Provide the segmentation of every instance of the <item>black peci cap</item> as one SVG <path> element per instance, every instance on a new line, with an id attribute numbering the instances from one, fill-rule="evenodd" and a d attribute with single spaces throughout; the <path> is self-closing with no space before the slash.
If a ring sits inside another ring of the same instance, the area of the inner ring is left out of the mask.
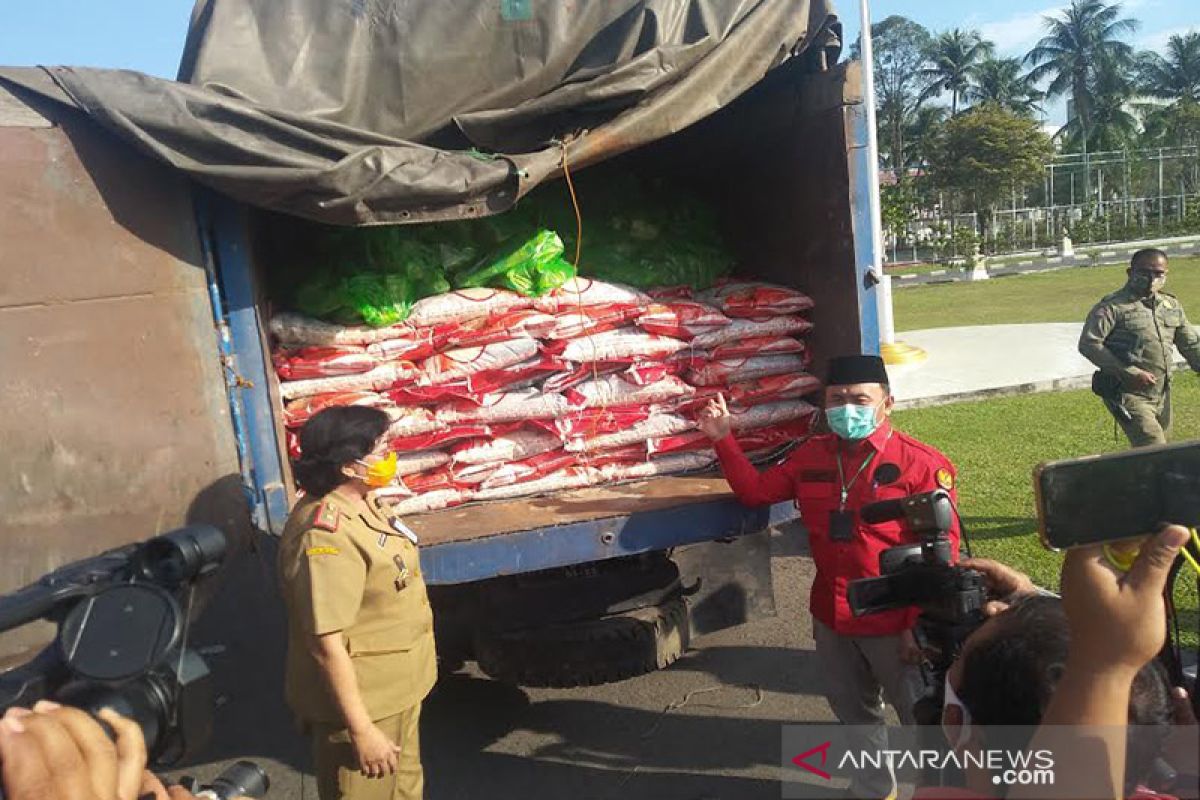
<path id="1" fill-rule="evenodd" d="M 869 355 L 852 355 L 835 357 L 829 360 L 826 385 L 847 385 L 863 383 L 877 383 L 885 385 L 889 385 L 889 380 L 884 362 L 879 356 Z"/>

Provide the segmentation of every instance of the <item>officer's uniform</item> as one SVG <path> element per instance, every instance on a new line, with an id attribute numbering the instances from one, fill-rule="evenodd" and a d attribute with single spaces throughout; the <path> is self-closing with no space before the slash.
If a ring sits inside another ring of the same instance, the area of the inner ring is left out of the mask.
<path id="1" fill-rule="evenodd" d="M 280 545 L 280 574 L 290 623 L 285 692 L 290 707 L 313 737 L 320 800 L 406 800 L 422 798 L 423 778 L 419 749 L 418 724 L 421 703 L 435 683 L 437 674 L 432 615 L 415 543 L 386 511 L 368 502 L 369 511 L 336 493 L 300 501 L 289 518 Z M 374 779 L 364 777 L 328 684 L 307 646 L 311 636 L 339 632 L 352 660 L 359 691 L 374 723 L 401 748 L 397 775 Z"/>
<path id="2" fill-rule="evenodd" d="M 1134 447 L 1165 443 L 1171 423 L 1170 384 L 1174 348 L 1178 347 L 1192 369 L 1200 372 L 1200 337 L 1189 324 L 1179 299 L 1164 292 L 1144 297 L 1127 286 L 1102 299 L 1089 313 L 1079 341 L 1079 351 L 1103 372 L 1120 382 L 1119 401 L 1131 419 L 1114 414 Z M 1139 369 L 1148 372 L 1156 377 L 1156 384 L 1140 389 L 1134 388 L 1133 377 Z"/>
<path id="3" fill-rule="evenodd" d="M 847 600 L 847 586 L 854 579 L 879 576 L 879 554 L 888 547 L 916 542 L 916 538 L 898 521 L 875 524 L 864 523 L 857 512 L 866 504 L 944 488 L 954 494 L 955 471 L 948 459 L 937 450 L 896 430 L 886 420 L 866 439 L 851 443 L 831 434 L 815 436 L 799 444 L 784 462 L 760 473 L 748 460 L 732 435 L 715 443 L 724 475 L 742 503 L 755 506 L 795 500 L 808 534 L 816 571 L 810 595 L 817 663 L 825 683 L 825 696 L 841 723 L 855 726 L 855 749 L 886 749 L 882 698 L 886 697 L 904 724 L 913 723 L 912 709 L 923 688 L 918 669 L 899 661 L 900 633 L 912 628 L 919 613 L 914 607 L 855 617 Z M 854 796 L 886 797 L 895 787 L 888 772 L 864 770 L 854 777 Z M 958 553 L 959 532 L 957 522 L 949 534 L 955 561 Z"/>

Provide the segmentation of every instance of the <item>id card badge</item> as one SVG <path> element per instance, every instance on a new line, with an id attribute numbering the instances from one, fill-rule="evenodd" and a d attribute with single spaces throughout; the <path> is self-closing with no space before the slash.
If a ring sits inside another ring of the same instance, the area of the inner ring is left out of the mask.
<path id="1" fill-rule="evenodd" d="M 852 541 L 854 537 L 855 521 L 855 512 L 847 510 L 831 510 L 829 521 L 829 536 L 831 541 L 844 542 Z"/>

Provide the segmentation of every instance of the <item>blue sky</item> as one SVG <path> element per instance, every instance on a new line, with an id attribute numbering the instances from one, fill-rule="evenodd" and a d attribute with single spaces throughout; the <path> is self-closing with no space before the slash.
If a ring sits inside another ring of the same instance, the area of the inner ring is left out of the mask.
<path id="1" fill-rule="evenodd" d="M 174 77 L 191 13 L 193 0 L 7 0 L 0 23 L 0 65 L 60 64 L 126 68 L 166 77 Z M 961 0 L 873 0 L 870 11 L 875 22 L 891 14 L 903 14 L 936 31 L 958 26 L 979 28 L 1006 55 L 1022 55 L 1042 34 L 1042 18 L 1067 4 L 1061 0 L 1008 0 L 1002 3 L 977 3 Z M 1139 20 L 1142 26 L 1134 38 L 1138 47 L 1161 51 L 1169 35 L 1200 27 L 1200 3 L 1196 0 L 1124 0 L 1127 15 Z M 858 0 L 835 0 L 849 39 L 859 33 Z M 1051 122 L 1062 122 L 1062 103 L 1050 107 Z"/>

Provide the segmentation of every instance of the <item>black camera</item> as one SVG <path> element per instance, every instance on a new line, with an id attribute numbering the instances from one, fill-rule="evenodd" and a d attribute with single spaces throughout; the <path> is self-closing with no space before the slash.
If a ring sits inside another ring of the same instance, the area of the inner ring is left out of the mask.
<path id="1" fill-rule="evenodd" d="M 908 528 L 919 537 L 919 543 L 889 548 L 880 554 L 880 577 L 850 581 L 847 600 L 855 616 L 914 606 L 921 609 L 914 634 L 930 662 L 923 669 L 927 696 L 918 702 L 915 713 L 919 724 L 936 724 L 940 718 L 945 673 L 958 654 L 963 642 L 984 620 L 986 591 L 983 577 L 978 571 L 954 565 L 949 537 L 956 511 L 947 491 L 939 490 L 871 504 L 861 510 L 861 518 L 870 524 L 902 519 Z"/>
<path id="2" fill-rule="evenodd" d="M 211 733 L 213 698 L 210 670 L 200 654 L 186 646 L 196 582 L 219 569 L 226 552 L 226 536 L 214 527 L 197 524 L 62 567 L 28 586 L 0 598 L 0 633 L 42 618 L 57 625 L 56 640 L 28 662 L 0 676 L 0 715 L 13 706 L 30 707 L 40 699 L 50 699 L 95 713 L 107 707 L 139 723 L 152 762 L 166 766 L 197 750 Z M 266 792 L 265 775 L 257 766 L 246 762 L 232 780 L 240 787 Z"/>

